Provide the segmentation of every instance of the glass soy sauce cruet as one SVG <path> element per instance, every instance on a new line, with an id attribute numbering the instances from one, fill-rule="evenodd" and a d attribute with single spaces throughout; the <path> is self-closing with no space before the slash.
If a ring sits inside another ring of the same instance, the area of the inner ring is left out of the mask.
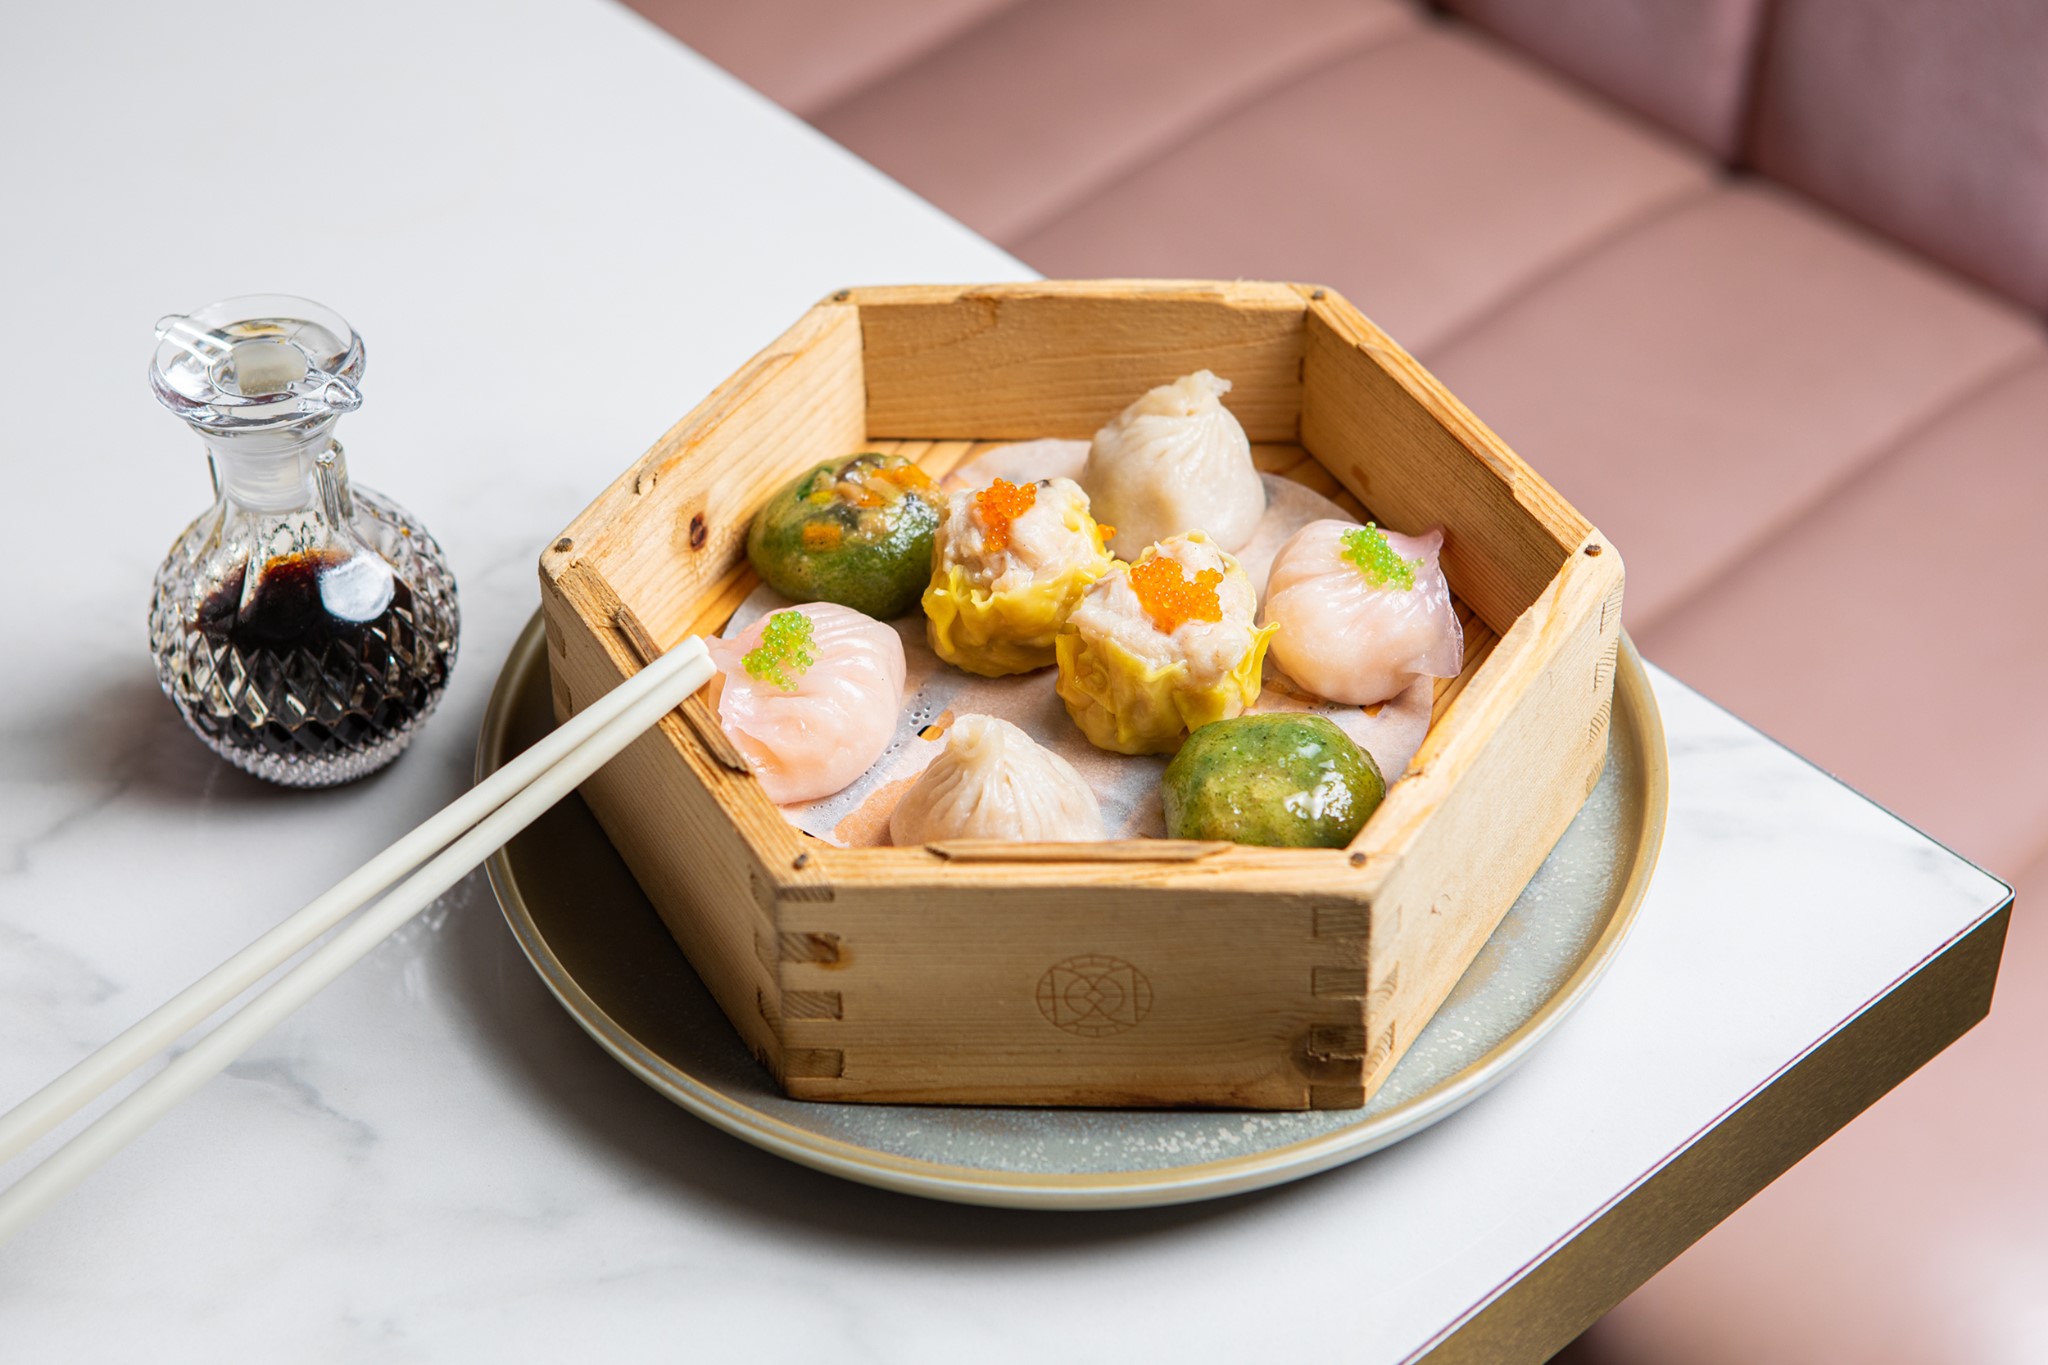
<path id="1" fill-rule="evenodd" d="M 185 530 L 156 574 L 149 635 L 162 686 L 196 733 L 223 758 L 260 777 L 291 786 L 328 786 L 372 773 L 396 757 L 438 703 L 455 659 L 459 621 L 454 579 L 435 540 L 397 504 L 349 481 L 334 425 L 361 404 L 362 340 L 345 320 L 314 301 L 279 294 L 232 298 L 159 321 L 150 382 L 159 401 L 199 433 L 210 457 L 215 503 Z"/>

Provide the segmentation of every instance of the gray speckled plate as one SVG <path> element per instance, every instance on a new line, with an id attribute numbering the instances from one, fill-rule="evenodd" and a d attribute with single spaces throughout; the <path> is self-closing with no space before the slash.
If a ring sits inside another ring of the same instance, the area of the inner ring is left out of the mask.
<path id="1" fill-rule="evenodd" d="M 509 924 L 546 984 L 586 1031 L 628 1068 L 686 1109 L 753 1144 L 807 1165 L 865 1183 L 960 1202 L 1036 1207 L 1126 1207 L 1194 1201 L 1288 1181 L 1369 1154 L 1444 1118 L 1497 1084 L 1593 985 L 1622 943 L 1656 860 L 1666 805 L 1664 740 L 1655 701 L 1634 647 L 1624 638 L 1607 770 L 1587 804 L 1449 998 L 1374 1098 L 1362 1109 L 1294 1113 L 887 1106 L 791 1101 L 744 1048 L 583 804 L 566 800 L 490 860 L 489 874 Z M 542 627 L 537 616 L 516 644 L 498 681 L 483 725 L 477 764 L 480 777 L 532 742 L 551 725 Z"/>

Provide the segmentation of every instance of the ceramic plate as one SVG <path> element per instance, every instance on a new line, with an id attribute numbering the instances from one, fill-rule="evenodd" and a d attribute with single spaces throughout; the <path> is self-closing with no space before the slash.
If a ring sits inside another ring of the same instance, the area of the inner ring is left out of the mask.
<path id="1" fill-rule="evenodd" d="M 490 860 L 490 879 L 514 934 L 552 992 L 584 1029 L 626 1067 L 690 1112 L 766 1150 L 848 1179 L 935 1198 L 992 1205 L 1076 1208 L 1129 1207 L 1195 1201 L 1285 1182 L 1367 1155 L 1439 1121 L 1500 1082 L 1594 985 L 1626 937 L 1656 859 L 1665 813 L 1665 751 L 1660 719 L 1640 658 L 1623 638 L 1608 767 L 1586 805 L 1446 1002 L 1374 1098 L 1363 1109 L 1304 1112 L 1132 1111 L 833 1104 L 788 1100 L 741 1043 L 580 799 L 565 800 Z M 542 625 L 537 615 L 516 644 L 495 687 L 479 741 L 478 776 L 489 773 L 552 726 Z"/>

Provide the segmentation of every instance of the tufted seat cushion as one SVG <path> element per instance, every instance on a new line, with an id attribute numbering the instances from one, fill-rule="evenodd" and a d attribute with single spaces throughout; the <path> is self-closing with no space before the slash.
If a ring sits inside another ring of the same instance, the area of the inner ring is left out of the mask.
<path id="1" fill-rule="evenodd" d="M 1857 473 L 1920 424 L 2041 345 L 2033 322 L 2010 304 L 1960 285 L 1913 256 L 1805 206 L 1782 191 L 1752 182 L 1718 189 L 1638 227 L 1492 313 L 1462 339 L 1425 357 L 1437 374 L 1620 545 L 1629 563 L 1627 619 L 1639 631 L 1686 597 L 1706 592 L 1754 547 L 1855 482 Z"/>
<path id="2" fill-rule="evenodd" d="M 1579 96 L 1558 81 L 1466 31 L 1433 24 L 1306 71 L 1222 119 L 1202 126 L 1046 225 L 1013 241 L 1018 255 L 1050 274 L 1277 278 L 1315 281 L 1336 287 L 1411 350 L 1425 351 L 1515 291 L 1631 224 L 1705 190 L 1714 174 L 1703 158 Z"/>
<path id="3" fill-rule="evenodd" d="M 1745 102 L 1750 92 L 1752 59 L 1766 0 L 1478 0 L 1447 0 L 1448 8 L 1528 54 L 1722 158 L 1732 158 L 1739 149 L 1746 123 Z"/>
<path id="4" fill-rule="evenodd" d="M 1784 0 L 1776 5 L 1760 73 L 1753 119 L 1753 159 L 1760 170 L 2037 309 L 2048 308 L 2048 4 L 2025 0 Z"/>
<path id="5" fill-rule="evenodd" d="M 1639 632 L 1646 653 L 1769 732 L 1795 739 L 1801 752 L 1989 866 L 2018 870 L 2048 849 L 2048 706 L 2048 633 L 2039 628 L 2048 591 L 2048 557 L 2038 553 L 2048 512 L 2048 356 L 2033 348 L 2014 366 L 2009 359 L 1794 523 L 1778 529 L 1700 595 Z"/>
<path id="6" fill-rule="evenodd" d="M 901 68 L 893 77 L 820 114 L 818 127 L 853 148 L 868 148 L 877 166 L 937 200 L 970 226 L 1001 241 L 1017 241 L 1036 227 L 1143 166 L 1162 148 L 1213 122 L 1226 122 L 1237 106 L 1303 71 L 1418 29 L 1424 21 L 1398 0 L 1264 0 L 1254 9 L 1232 0 L 1042 0 L 1017 6 Z"/>

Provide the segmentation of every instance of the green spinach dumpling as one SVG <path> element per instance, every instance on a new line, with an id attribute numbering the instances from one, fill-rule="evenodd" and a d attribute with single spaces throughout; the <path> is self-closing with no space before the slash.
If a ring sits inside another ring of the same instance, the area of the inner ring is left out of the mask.
<path id="1" fill-rule="evenodd" d="M 896 455 L 865 453 L 842 462 L 819 464 L 787 486 L 754 517 L 747 539 L 748 558 L 763 580 L 793 602 L 827 601 L 846 606 L 878 620 L 894 619 L 915 609 L 932 571 L 934 533 L 940 518 L 940 499 L 930 478 L 912 462 Z"/>
<path id="2" fill-rule="evenodd" d="M 1162 797 L 1169 837 L 1273 846 L 1342 847 L 1349 843 L 1384 798 L 1386 786 L 1373 758 L 1325 716 L 1297 713 L 1267 713 L 1216 721 L 1194 730 L 1164 773 Z"/>

